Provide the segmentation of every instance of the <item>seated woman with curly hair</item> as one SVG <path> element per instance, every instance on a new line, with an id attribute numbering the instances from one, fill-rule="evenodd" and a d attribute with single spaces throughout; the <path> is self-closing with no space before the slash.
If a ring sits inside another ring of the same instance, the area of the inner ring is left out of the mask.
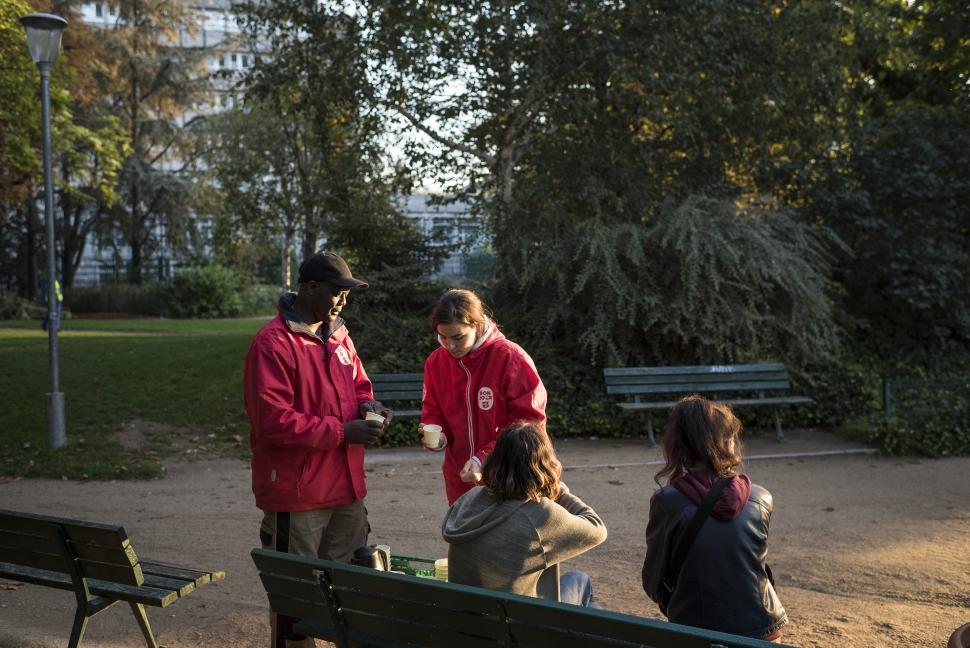
<path id="1" fill-rule="evenodd" d="M 458 583 L 587 606 L 592 603 L 592 585 L 588 575 L 578 571 L 569 572 L 556 579 L 559 563 L 581 554 L 603 542 L 607 536 L 606 527 L 595 511 L 574 495 L 560 479 L 562 468 L 550 439 L 542 427 L 532 423 L 514 423 L 501 432 L 483 467 L 483 484 L 462 495 L 450 508 L 443 523 L 442 535 L 449 544 L 449 581 Z"/>

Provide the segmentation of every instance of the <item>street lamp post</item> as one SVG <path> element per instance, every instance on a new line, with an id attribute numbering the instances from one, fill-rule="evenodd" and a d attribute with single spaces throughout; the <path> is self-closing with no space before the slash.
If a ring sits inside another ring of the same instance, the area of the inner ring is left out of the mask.
<path id="1" fill-rule="evenodd" d="M 68 25 L 63 18 L 50 14 L 36 13 L 25 16 L 20 19 L 26 31 L 28 48 L 34 61 L 39 67 L 41 80 L 44 183 L 44 193 L 47 251 L 49 359 L 51 390 L 47 395 L 48 443 L 51 448 L 62 448 L 66 442 L 64 411 L 64 396 L 59 387 L 59 373 L 57 337 L 59 321 L 57 310 L 56 255 L 54 232 L 50 116 L 50 100 L 49 95 L 51 70 L 59 51 L 62 32 Z"/>

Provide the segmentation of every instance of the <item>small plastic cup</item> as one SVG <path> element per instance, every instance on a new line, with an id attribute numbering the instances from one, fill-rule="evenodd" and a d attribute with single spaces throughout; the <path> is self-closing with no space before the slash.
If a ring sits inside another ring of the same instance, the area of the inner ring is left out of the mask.
<path id="1" fill-rule="evenodd" d="M 367 411 L 365 415 L 365 420 L 372 421 L 370 420 L 381 422 L 382 426 L 385 421 L 385 417 L 375 412 L 371 411 Z"/>
<path id="2" fill-rule="evenodd" d="M 448 581 L 448 558 L 442 558 L 435 560 L 435 577 L 437 580 Z"/>
<path id="3" fill-rule="evenodd" d="M 422 424 L 423 428 L 423 441 L 426 448 L 435 449 L 440 445 L 440 439 L 442 431 L 442 427 L 440 425 L 432 424 Z"/>

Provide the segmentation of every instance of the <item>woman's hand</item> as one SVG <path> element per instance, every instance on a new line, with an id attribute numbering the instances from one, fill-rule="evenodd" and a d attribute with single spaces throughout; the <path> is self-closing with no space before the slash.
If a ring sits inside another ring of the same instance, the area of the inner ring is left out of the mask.
<path id="1" fill-rule="evenodd" d="M 463 482 L 470 483 L 476 483 L 481 481 L 482 477 L 482 469 L 481 465 L 477 459 L 473 457 L 468 460 L 460 472 L 460 478 Z"/>
<path id="2" fill-rule="evenodd" d="M 422 446 L 427 450 L 435 452 L 439 452 L 443 450 L 447 444 L 447 439 L 443 433 L 439 433 L 438 443 L 435 447 L 430 447 L 426 444 L 426 440 L 424 432 L 424 424 L 419 422 L 418 430 L 419 438 L 420 436 Z"/>

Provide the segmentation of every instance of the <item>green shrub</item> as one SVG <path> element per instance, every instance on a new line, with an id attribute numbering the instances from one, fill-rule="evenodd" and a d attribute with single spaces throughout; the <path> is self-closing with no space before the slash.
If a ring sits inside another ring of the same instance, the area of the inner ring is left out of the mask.
<path id="1" fill-rule="evenodd" d="M 278 286 L 263 284 L 251 284 L 244 287 L 241 293 L 240 317 L 271 316 L 276 313 L 276 307 L 281 291 Z"/>
<path id="2" fill-rule="evenodd" d="M 20 320 L 37 318 L 47 311 L 42 307 L 22 298 L 15 294 L 11 293 L 0 293 L 0 320 Z"/>
<path id="3" fill-rule="evenodd" d="M 224 266 L 213 264 L 183 270 L 176 275 L 167 288 L 166 311 L 165 315 L 178 318 L 190 318 L 207 319 L 239 316 L 243 308 L 242 288 L 244 283 L 240 274 L 234 270 Z"/>

